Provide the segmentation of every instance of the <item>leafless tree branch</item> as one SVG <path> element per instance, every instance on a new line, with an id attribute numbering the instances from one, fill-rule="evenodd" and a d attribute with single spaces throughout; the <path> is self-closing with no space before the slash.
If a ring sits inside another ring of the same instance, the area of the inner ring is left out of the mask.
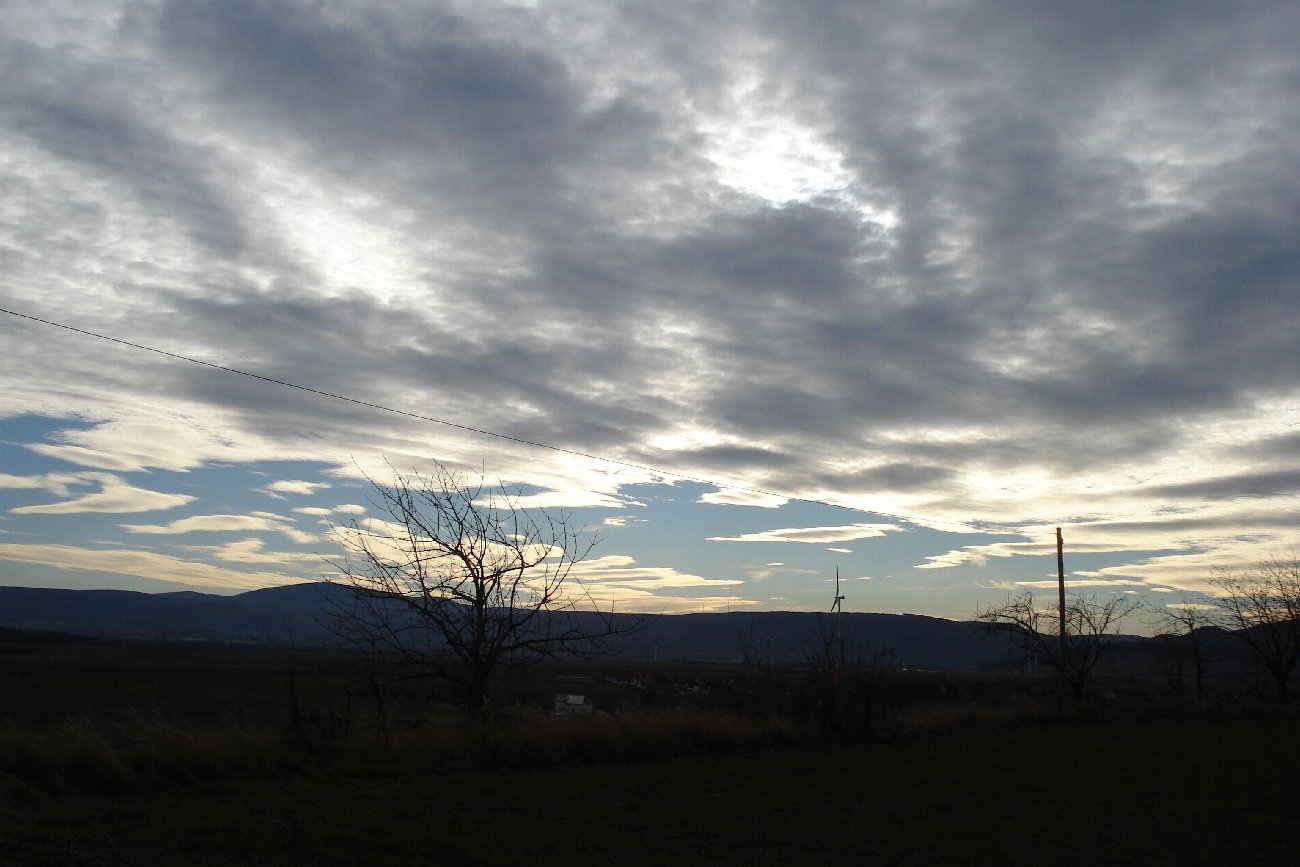
<path id="1" fill-rule="evenodd" d="M 559 654 L 588 654 L 600 651 L 602 640 L 637 629 L 640 621 L 625 617 L 619 621 L 597 610 L 586 589 L 571 573 L 588 555 L 597 541 L 571 525 L 569 515 L 527 510 L 502 486 L 489 487 L 481 478 L 469 480 L 439 465 L 431 475 L 395 473 L 392 484 L 369 479 L 378 516 L 334 528 L 345 550 L 334 581 L 353 590 L 337 596 L 332 613 L 332 628 L 339 639 L 374 656 L 412 666 L 418 675 L 444 678 L 460 687 L 466 704 L 475 713 L 486 704 L 488 683 L 500 668 L 527 664 Z"/>
<path id="2" fill-rule="evenodd" d="M 1289 680 L 1300 657 L 1300 559 L 1279 559 L 1267 562 L 1252 570 L 1240 573 L 1224 568 L 1217 569 L 1211 582 L 1218 592 L 1215 601 L 1237 636 L 1243 641 L 1273 677 L 1279 703 L 1289 703 Z"/>
<path id="3" fill-rule="evenodd" d="M 1065 609 L 1065 643 L 1060 642 L 1061 614 L 1057 607 L 1039 608 L 1031 591 L 1027 590 L 1020 595 L 1010 596 L 1002 603 L 977 610 L 976 619 L 982 622 L 990 634 L 1011 634 L 1029 657 L 1054 669 L 1077 700 L 1084 696 L 1088 681 L 1104 651 L 1107 635 L 1138 607 L 1136 599 L 1126 596 L 1116 596 L 1104 601 L 1093 595 L 1069 595 Z"/>
<path id="4" fill-rule="evenodd" d="M 1149 645 L 1158 665 L 1170 688 L 1176 695 L 1183 696 L 1186 691 L 1185 677 L 1190 667 L 1195 699 L 1200 702 L 1204 697 L 1205 679 L 1215 655 L 1217 642 L 1211 641 L 1210 634 L 1218 634 L 1221 617 L 1213 601 L 1199 594 L 1182 593 L 1176 602 L 1146 605 L 1146 609 L 1153 615 L 1154 634 Z"/>

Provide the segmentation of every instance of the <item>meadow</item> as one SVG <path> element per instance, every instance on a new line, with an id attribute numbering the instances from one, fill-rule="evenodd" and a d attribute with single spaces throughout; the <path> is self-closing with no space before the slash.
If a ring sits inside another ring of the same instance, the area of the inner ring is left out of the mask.
<path id="1" fill-rule="evenodd" d="M 112 645 L 7 645 L 0 655 L 0 864 L 412 864 L 733 863 L 784 864 L 1295 863 L 1296 718 L 1264 706 L 1230 709 L 1082 707 L 1067 712 L 1037 703 L 958 700 L 899 708 L 888 730 L 866 737 L 834 737 L 800 719 L 677 702 L 580 717 L 554 717 L 541 708 L 518 709 L 472 726 L 450 715 L 403 722 L 394 702 L 392 724 L 380 730 L 358 704 L 348 725 L 340 716 L 337 681 L 322 666 L 286 672 L 283 655 L 270 650 Z M 551 672 L 559 681 L 531 684 L 537 692 L 595 686 L 589 675 Z"/>

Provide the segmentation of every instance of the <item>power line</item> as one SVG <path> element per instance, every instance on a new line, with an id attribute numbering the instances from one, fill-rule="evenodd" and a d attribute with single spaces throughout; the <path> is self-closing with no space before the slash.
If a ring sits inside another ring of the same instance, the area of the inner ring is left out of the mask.
<path id="1" fill-rule="evenodd" d="M 719 482 L 711 479 L 697 477 L 503 434 L 326 391 L 192 357 L 0 307 L 1 313 L 134 349 L 244 377 L 383 412 L 387 412 L 476 434 L 554 452 L 713 486 L 721 489 L 781 498 L 791 501 L 825 506 L 866 514 L 865 510 L 830 501 L 796 497 L 784 494 Z"/>

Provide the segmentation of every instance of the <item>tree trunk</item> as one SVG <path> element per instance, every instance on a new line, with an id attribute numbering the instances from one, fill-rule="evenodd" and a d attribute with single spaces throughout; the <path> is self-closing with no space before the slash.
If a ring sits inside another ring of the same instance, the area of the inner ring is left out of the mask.
<path id="1" fill-rule="evenodd" d="M 467 701 L 468 711 L 471 717 L 480 717 L 487 704 L 487 682 L 489 672 L 476 667 L 470 671 L 469 681 L 467 685 Z"/>

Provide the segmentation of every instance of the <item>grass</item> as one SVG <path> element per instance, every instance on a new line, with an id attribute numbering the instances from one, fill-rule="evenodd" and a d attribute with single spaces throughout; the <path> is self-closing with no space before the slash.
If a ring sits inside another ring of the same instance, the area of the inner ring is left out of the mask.
<path id="1" fill-rule="evenodd" d="M 303 728 L 292 730 L 283 659 L 272 652 L 125 647 L 47 648 L 0 656 L 0 865 L 260 864 L 680 864 L 1155 864 L 1294 863 L 1291 828 L 1300 760 L 1295 750 L 1296 717 L 1265 707 L 1227 712 L 1090 707 L 1063 717 L 1054 706 L 1020 700 L 888 701 L 873 718 L 871 742 L 835 743 L 784 717 L 682 707 L 566 719 L 523 709 L 475 727 L 459 724 L 402 695 L 389 710 L 420 708 L 415 716 L 395 714 L 384 739 L 360 693 L 340 704 L 338 682 L 306 670 L 299 675 Z M 568 691 L 571 680 L 552 685 L 534 683 L 539 694 Z"/>
<path id="2" fill-rule="evenodd" d="M 363 726 L 342 735 L 237 724 L 177 724 L 154 712 L 72 717 L 53 727 L 0 728 L 0 781 L 13 793 L 122 795 L 161 790 L 195 782 L 229 779 L 311 777 L 324 773 L 343 774 L 429 775 L 455 771 L 546 768 L 606 761 L 631 761 L 789 746 L 806 738 L 803 729 L 781 718 L 749 718 L 718 711 L 680 710 L 639 714 L 558 718 L 534 712 L 468 725 L 461 719 L 450 719 L 417 728 L 400 728 L 378 736 L 374 726 Z"/>
<path id="3" fill-rule="evenodd" d="M 1246 840 L 1252 864 L 1293 863 L 1291 828 L 1297 771 L 1294 720 L 1265 718 L 1163 720 L 1037 725 L 854 745 L 818 744 L 647 761 L 599 762 L 530 769 L 433 771 L 401 753 L 384 758 L 326 757 L 315 763 L 296 761 L 151 789 L 70 787 L 50 792 L 12 778 L 0 820 L 0 862 L 19 864 L 554 864 L 616 860 L 628 864 L 693 863 L 1062 864 L 1210 864 L 1239 860 Z"/>

